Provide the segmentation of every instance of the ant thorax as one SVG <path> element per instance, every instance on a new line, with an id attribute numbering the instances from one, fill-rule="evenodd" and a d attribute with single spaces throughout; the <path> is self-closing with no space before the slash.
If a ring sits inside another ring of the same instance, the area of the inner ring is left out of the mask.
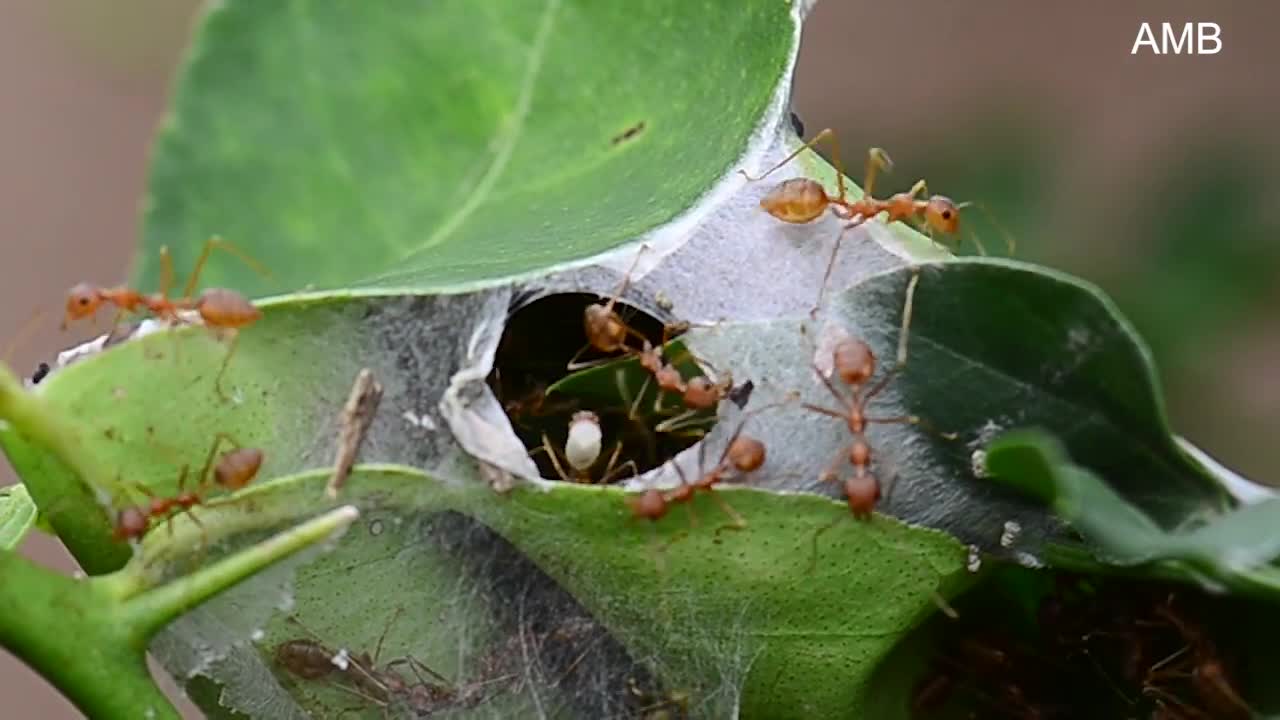
<path id="1" fill-rule="evenodd" d="M 568 435 L 565 445 L 564 452 L 566 459 L 575 470 L 585 471 L 591 468 L 599 457 L 602 443 L 602 432 L 597 414 L 590 411 L 580 411 L 573 415 L 569 424 Z"/>

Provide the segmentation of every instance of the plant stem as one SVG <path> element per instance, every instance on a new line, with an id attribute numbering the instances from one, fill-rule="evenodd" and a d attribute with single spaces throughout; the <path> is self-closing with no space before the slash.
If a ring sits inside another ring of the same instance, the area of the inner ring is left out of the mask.
<path id="1" fill-rule="evenodd" d="M 65 467 L 58 467 L 45 456 L 28 457 L 28 467 L 44 468 L 44 472 L 24 472 L 24 482 L 37 506 L 45 513 L 58 535 L 85 570 L 91 574 L 106 573 L 122 567 L 130 557 L 129 547 L 111 540 L 112 522 L 93 489 L 115 492 L 119 484 L 104 473 L 91 456 L 76 424 L 68 422 L 33 393 L 27 392 L 8 368 L 0 363 L 0 417 L 35 445 L 49 451 Z"/>
<path id="2" fill-rule="evenodd" d="M 15 553 L 0 551 L 0 643 L 44 677 L 87 716 L 106 720 L 147 718 L 179 720 L 177 712 L 153 682 L 145 663 L 145 647 L 129 642 L 115 616 L 116 605 L 94 592 L 90 581 L 77 581 L 38 567 Z"/>

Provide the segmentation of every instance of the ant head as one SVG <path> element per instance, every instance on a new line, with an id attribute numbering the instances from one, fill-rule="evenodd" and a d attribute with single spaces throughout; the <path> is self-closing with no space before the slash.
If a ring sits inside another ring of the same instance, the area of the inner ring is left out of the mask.
<path id="1" fill-rule="evenodd" d="M 68 322 L 93 315 L 102 303 L 102 298 L 97 288 L 85 283 L 80 283 L 70 289 L 67 298 L 64 325 Z"/>
<path id="2" fill-rule="evenodd" d="M 622 348 L 625 343 L 627 332 L 626 326 L 617 316 L 609 305 L 594 303 L 586 306 L 584 310 L 584 329 L 588 342 L 597 350 L 604 352 L 614 352 Z"/>
<path id="3" fill-rule="evenodd" d="M 868 345 L 860 339 L 846 338 L 837 343 L 833 351 L 833 363 L 835 371 L 845 383 L 851 386 L 863 384 L 874 375 L 876 367 L 876 358 Z"/>
<path id="4" fill-rule="evenodd" d="M 721 388 L 704 376 L 698 376 L 688 381 L 683 398 L 683 402 L 687 408 L 694 410 L 704 410 L 716 408 L 721 396 Z"/>
<path id="5" fill-rule="evenodd" d="M 935 232 L 948 235 L 955 234 L 959 230 L 960 207 L 949 198 L 939 195 L 932 195 L 926 204 L 924 214 L 925 220 L 930 229 Z"/>
<path id="6" fill-rule="evenodd" d="M 741 434 L 730 445 L 727 451 L 728 458 L 735 469 L 744 473 L 753 472 L 764 464 L 766 457 L 766 447 L 761 441 Z"/>
<path id="7" fill-rule="evenodd" d="M 809 178 L 793 178 L 780 183 L 760 200 L 760 207 L 776 218 L 789 223 L 802 224 L 817 219 L 827 208 L 831 200 L 820 183 Z"/>
<path id="8" fill-rule="evenodd" d="M 869 517 L 880 497 L 880 486 L 878 480 L 869 473 L 855 473 L 844 480 L 844 489 L 851 512 L 857 517 Z"/>
<path id="9" fill-rule="evenodd" d="M 144 534 L 148 528 L 149 521 L 148 516 L 142 508 L 131 506 L 118 511 L 114 536 L 118 540 L 123 540 L 137 538 Z"/>

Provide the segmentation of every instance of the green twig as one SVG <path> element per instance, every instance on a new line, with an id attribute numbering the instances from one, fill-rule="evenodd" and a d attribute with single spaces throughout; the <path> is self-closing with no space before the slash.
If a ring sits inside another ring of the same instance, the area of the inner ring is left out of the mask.
<path id="1" fill-rule="evenodd" d="M 331 511 L 189 575 L 128 600 L 125 604 L 126 624 L 133 637 L 143 641 L 184 612 L 279 560 L 328 538 L 354 521 L 360 513 L 354 506 L 344 506 Z"/>
<path id="2" fill-rule="evenodd" d="M 56 467 L 49 467 L 47 472 L 24 474 L 24 482 L 37 506 L 45 513 L 60 538 L 88 573 L 97 574 L 113 571 L 124 565 L 131 555 L 127 546 L 111 541 L 113 523 L 93 489 L 116 494 L 120 484 L 104 472 L 101 464 L 94 461 L 77 425 L 67 421 L 37 395 L 26 391 L 8 368 L 0 363 L 0 418 L 8 421 L 12 428 L 36 446 L 50 452 L 74 477 Z M 48 463 L 47 458 L 32 458 L 35 463 Z"/>

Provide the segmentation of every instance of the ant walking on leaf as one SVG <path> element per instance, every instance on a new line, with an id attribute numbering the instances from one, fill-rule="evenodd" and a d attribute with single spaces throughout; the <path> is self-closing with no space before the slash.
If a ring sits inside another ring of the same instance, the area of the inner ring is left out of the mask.
<path id="1" fill-rule="evenodd" d="M 171 323 L 180 323 L 182 311 L 194 311 L 206 326 L 230 336 L 229 348 L 215 379 L 215 389 L 221 397 L 226 397 L 220 384 L 236 347 L 237 331 L 254 323 L 261 317 L 261 311 L 239 292 L 224 288 L 208 288 L 197 296 L 193 296 L 200 275 L 213 249 L 221 249 L 234 255 L 259 274 L 269 278 L 271 273 L 230 243 L 216 237 L 207 240 L 180 297 L 173 299 L 169 297 L 174 275 L 172 261 L 167 247 L 161 247 L 161 280 L 159 292 L 148 294 L 126 287 L 107 288 L 84 283 L 77 284 L 68 291 L 62 328 L 66 329 L 71 322 L 94 317 L 102 305 L 114 305 L 117 309 L 113 329 L 124 314 L 148 311 L 158 318 Z"/>
<path id="2" fill-rule="evenodd" d="M 840 220 L 847 221 L 837 238 L 827 265 L 814 314 L 822 302 L 840 246 L 846 232 L 884 213 L 887 222 L 902 221 L 913 225 L 936 243 L 956 236 L 960 231 L 960 211 L 967 207 L 982 207 L 972 202 L 958 203 L 946 196 L 929 194 L 926 180 L 918 180 L 908 192 L 894 194 L 884 201 L 873 196 L 874 185 L 879 173 L 891 170 L 894 165 L 887 152 L 879 148 L 868 150 L 862 197 L 853 201 L 849 197 L 837 138 L 833 129 L 827 128 L 759 176 L 752 176 L 744 170 L 738 171 L 750 182 L 762 180 L 781 168 L 803 152 L 813 148 L 823 141 L 829 141 L 836 170 L 837 193 L 832 197 L 818 181 L 804 177 L 791 178 L 778 184 L 759 201 L 762 209 L 783 222 L 805 224 L 817 219 L 829 209 Z M 986 255 L 985 247 L 976 235 L 970 232 L 971 237 L 980 254 Z M 1015 251 L 1015 240 L 1006 231 L 1005 238 L 1011 256 Z M 941 242 L 954 249 L 960 243 Z"/>
<path id="3" fill-rule="evenodd" d="M 840 481 L 840 466 L 846 462 L 850 465 L 850 471 L 842 480 L 842 488 L 852 517 L 863 520 L 869 519 L 882 496 L 882 484 L 872 469 L 874 451 L 865 434 L 869 424 L 906 424 L 930 427 L 923 419 L 915 415 L 875 416 L 867 414 L 869 405 L 905 367 L 907 361 L 909 333 L 915 292 L 919 279 L 918 273 L 913 273 L 907 285 L 895 365 L 872 384 L 877 368 L 877 358 L 867 343 L 860 339 L 847 337 L 836 342 L 831 355 L 833 372 L 844 387 L 842 391 L 814 360 L 813 372 L 836 402 L 838 409 L 807 403 L 802 406 L 809 411 L 843 420 L 850 434 L 850 443 L 842 448 L 820 477 L 821 481 Z M 815 562 L 819 536 L 843 518 L 839 518 L 817 531 L 812 539 Z M 953 434 L 941 433 L 944 438 L 955 439 Z"/>
<path id="4" fill-rule="evenodd" d="M 158 496 L 144 486 L 138 486 L 139 490 L 149 498 L 148 504 L 123 507 L 117 512 L 114 535 L 117 540 L 137 540 L 147 533 L 156 521 L 163 521 L 172 535 L 172 518 L 184 511 L 198 527 L 204 528 L 192 510 L 195 506 L 207 504 L 204 497 L 208 489 L 210 480 L 217 485 L 233 492 L 246 486 L 256 477 L 264 458 L 263 452 L 256 448 L 242 448 L 226 433 L 218 433 L 200 470 L 195 489 L 187 489 L 186 484 L 190 467 L 183 465 L 179 477 L 177 494 L 167 497 Z M 218 447 L 225 441 L 235 446 L 232 450 L 217 456 Z"/>

